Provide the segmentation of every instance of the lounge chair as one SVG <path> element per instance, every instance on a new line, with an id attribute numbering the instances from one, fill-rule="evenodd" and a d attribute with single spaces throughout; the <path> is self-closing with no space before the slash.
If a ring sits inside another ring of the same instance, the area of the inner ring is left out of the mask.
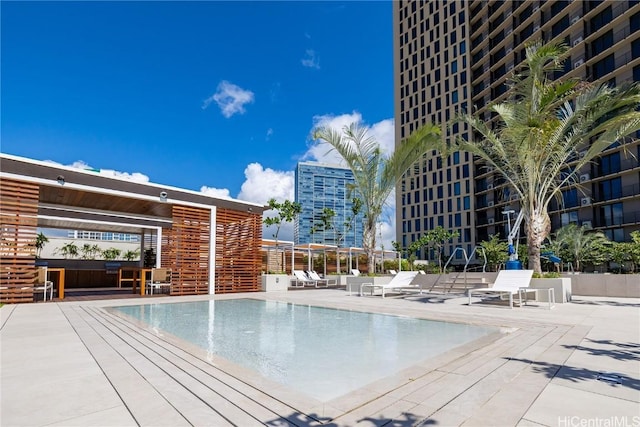
<path id="1" fill-rule="evenodd" d="M 317 284 L 320 283 L 324 282 L 325 287 L 326 286 L 330 286 L 329 285 L 332 281 L 335 286 L 337 282 L 336 279 L 324 279 L 319 276 L 317 272 L 316 272 L 312 270 L 311 271 L 307 271 L 307 274 L 310 279 L 315 280 Z"/>
<path id="2" fill-rule="evenodd" d="M 497 296 L 502 299 L 508 298 L 509 302 L 509 307 L 513 309 L 514 295 L 518 295 L 518 304 L 522 306 L 524 296 L 525 304 L 527 300 L 526 293 L 535 293 L 537 298 L 538 289 L 534 289 L 529 287 L 534 270 L 501 270 L 495 280 L 491 287 L 484 289 L 472 289 L 468 290 L 469 305 L 472 305 L 472 296 Z M 552 308 L 552 299 L 555 304 L 555 296 L 552 290 L 548 292 L 550 296 L 549 303 L 549 307 Z"/>
<path id="3" fill-rule="evenodd" d="M 298 270 L 293 270 L 294 275 L 293 286 L 298 287 L 303 287 L 307 285 L 313 285 L 317 287 L 317 282 L 308 277 L 306 273 L 304 271 Z"/>
<path id="4" fill-rule="evenodd" d="M 388 274 L 395 275 L 397 274 L 397 271 L 393 269 L 391 269 L 387 271 L 390 273 Z"/>
<path id="5" fill-rule="evenodd" d="M 381 289 L 382 293 L 382 298 L 384 298 L 386 293 L 390 292 L 407 290 L 408 289 L 420 289 L 419 287 L 411 284 L 417 275 L 418 271 L 405 271 L 397 273 L 390 282 L 386 284 L 364 283 L 360 285 L 360 296 L 363 296 L 363 291 L 368 288 L 371 290 L 371 295 L 373 295 L 374 290 L 377 288 Z"/>
<path id="6" fill-rule="evenodd" d="M 351 274 L 354 276 L 360 276 L 361 273 L 360 273 L 359 269 L 351 269 Z"/>

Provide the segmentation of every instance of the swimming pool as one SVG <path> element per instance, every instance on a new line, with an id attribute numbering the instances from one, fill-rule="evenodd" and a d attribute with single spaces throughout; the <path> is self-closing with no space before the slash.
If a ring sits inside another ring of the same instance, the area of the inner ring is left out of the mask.
<path id="1" fill-rule="evenodd" d="M 257 372 L 267 378 L 322 401 L 328 401 L 459 346 L 497 331 L 493 328 L 371 313 L 342 310 L 279 302 L 248 299 L 234 299 L 113 307 L 118 311 L 197 346 L 212 354 L 222 357 L 234 363 Z"/>

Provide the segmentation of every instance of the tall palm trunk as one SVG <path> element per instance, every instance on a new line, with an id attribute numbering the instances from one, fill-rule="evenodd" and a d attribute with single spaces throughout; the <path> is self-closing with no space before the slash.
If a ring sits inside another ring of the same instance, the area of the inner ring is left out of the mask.
<path id="1" fill-rule="evenodd" d="M 541 248 L 544 241 L 551 232 L 551 222 L 546 208 L 541 210 L 535 210 L 525 217 L 526 233 L 528 237 L 527 243 L 528 247 L 529 269 L 533 269 L 534 272 L 541 273 Z"/>
<path id="2" fill-rule="evenodd" d="M 376 246 L 375 223 L 371 224 L 367 224 L 364 228 L 363 233 L 363 248 L 367 254 L 368 266 L 368 274 L 375 274 L 375 248 Z"/>

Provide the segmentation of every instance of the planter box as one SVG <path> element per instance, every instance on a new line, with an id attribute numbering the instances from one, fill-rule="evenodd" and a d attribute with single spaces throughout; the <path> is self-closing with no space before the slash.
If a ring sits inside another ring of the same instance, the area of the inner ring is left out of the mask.
<path id="1" fill-rule="evenodd" d="M 380 285 L 388 284 L 391 280 L 393 276 L 346 276 L 346 289 L 350 294 L 352 293 L 359 294 L 360 290 L 360 285 L 364 283 L 372 283 Z"/>
<path id="2" fill-rule="evenodd" d="M 536 278 L 531 280 L 530 288 L 541 289 L 546 289 L 553 288 L 554 290 L 556 303 L 566 303 L 571 301 L 572 293 L 572 284 L 570 278 Z M 539 301 L 544 302 L 548 302 L 548 294 L 545 292 L 538 292 Z"/>
<path id="3" fill-rule="evenodd" d="M 290 284 L 291 280 L 290 276 L 285 274 L 267 274 L 261 276 L 261 290 L 264 292 L 276 292 L 287 291 Z"/>

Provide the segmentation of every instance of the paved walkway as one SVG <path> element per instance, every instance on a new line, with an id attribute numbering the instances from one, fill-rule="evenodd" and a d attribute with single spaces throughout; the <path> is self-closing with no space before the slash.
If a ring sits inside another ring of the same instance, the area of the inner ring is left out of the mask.
<path id="1" fill-rule="evenodd" d="M 519 426 L 640 426 L 640 299 L 591 298 L 579 297 L 569 304 L 560 304 L 549 312 L 544 304 L 513 309 L 484 305 L 466 306 L 466 299 L 419 296 L 391 298 L 348 296 L 343 290 L 323 290 L 215 296 L 219 299 L 248 297 L 501 327 L 502 333 L 459 348 L 329 402 L 315 401 L 191 347 L 176 346 L 174 341 L 111 314 L 105 307 L 116 305 L 201 300 L 210 297 L 186 297 L 139 300 L 45 303 L 3 307 L 0 311 L 0 426 L 200 426 L 253 425 L 408 426 L 412 425 Z M 596 379 L 605 371 L 614 382 Z"/>

